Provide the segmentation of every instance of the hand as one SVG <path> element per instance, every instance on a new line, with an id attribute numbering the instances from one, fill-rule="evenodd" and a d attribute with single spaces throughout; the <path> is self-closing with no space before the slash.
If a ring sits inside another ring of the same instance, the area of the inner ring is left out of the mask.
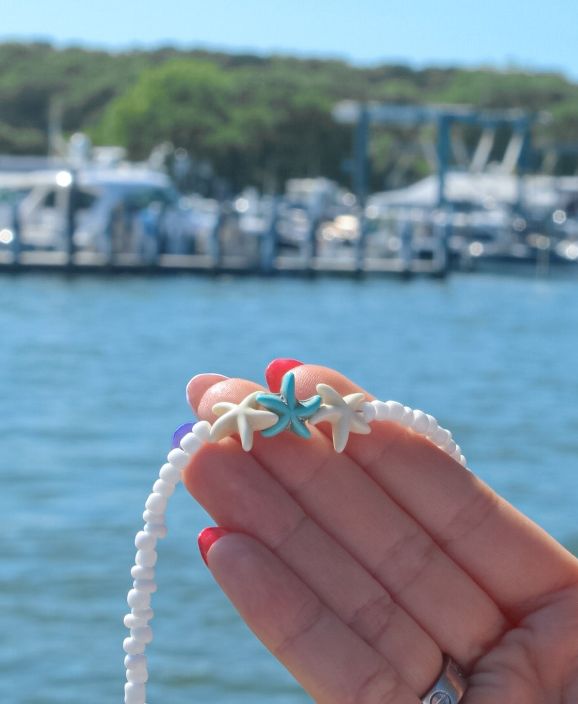
<path id="1" fill-rule="evenodd" d="M 310 696 L 321 704 L 417 704 L 441 671 L 442 653 L 449 654 L 468 674 L 469 685 L 463 704 L 576 704 L 578 700 L 578 561 L 542 530 L 427 440 L 394 423 L 373 423 L 370 435 L 350 435 L 344 454 L 335 454 L 330 440 L 331 428 L 325 424 L 314 427 L 309 441 L 286 432 L 268 440 L 257 436 L 251 453 L 243 452 L 236 436 L 200 449 L 185 472 L 185 486 L 221 526 L 231 531 L 212 544 L 206 557 L 211 572 L 252 630 L 293 675 Z M 199 417 L 214 421 L 211 409 L 220 400 L 237 402 L 260 387 L 250 381 L 206 375 L 191 382 L 188 396 Z M 306 365 L 294 369 L 298 398 L 312 397 L 318 382 L 328 383 L 344 395 L 361 390 L 334 370 Z"/>

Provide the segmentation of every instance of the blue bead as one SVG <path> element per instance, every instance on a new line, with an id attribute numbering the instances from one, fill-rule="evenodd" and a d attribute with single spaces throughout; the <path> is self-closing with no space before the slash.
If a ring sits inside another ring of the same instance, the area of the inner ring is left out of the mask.
<path id="1" fill-rule="evenodd" d="M 172 437 L 172 441 L 171 448 L 180 448 L 180 443 L 183 437 L 192 431 L 193 426 L 195 422 L 187 422 L 179 426 L 174 433 Z"/>

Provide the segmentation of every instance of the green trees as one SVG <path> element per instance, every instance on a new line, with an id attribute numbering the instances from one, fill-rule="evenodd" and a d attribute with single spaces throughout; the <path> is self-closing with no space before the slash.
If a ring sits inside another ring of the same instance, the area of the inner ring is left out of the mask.
<path id="1" fill-rule="evenodd" d="M 549 112 L 554 119 L 536 129 L 537 142 L 578 142 L 578 86 L 558 74 L 515 71 L 439 69 L 414 70 L 406 66 L 386 65 L 370 68 L 355 68 L 341 61 L 303 60 L 287 57 L 263 57 L 166 48 L 113 54 L 76 48 L 59 50 L 47 44 L 0 44 L 0 153 L 45 153 L 50 118 L 68 133 L 79 130 L 87 131 L 96 143 L 125 145 L 131 158 L 145 158 L 158 143 L 170 141 L 176 148 L 184 148 L 197 161 L 211 163 L 214 172 L 227 181 L 234 191 L 248 184 L 276 191 L 288 177 L 322 175 L 348 183 L 348 176 L 341 167 L 351 153 L 352 128 L 334 123 L 330 113 L 335 102 L 342 99 L 387 101 L 397 103 L 467 103 L 489 108 L 518 107 Z M 401 130 L 375 129 L 372 134 L 373 186 L 379 189 L 401 165 L 409 180 L 417 177 L 428 168 L 418 147 L 419 135 Z M 571 171 L 578 163 L 578 155 L 566 158 L 564 168 Z"/>

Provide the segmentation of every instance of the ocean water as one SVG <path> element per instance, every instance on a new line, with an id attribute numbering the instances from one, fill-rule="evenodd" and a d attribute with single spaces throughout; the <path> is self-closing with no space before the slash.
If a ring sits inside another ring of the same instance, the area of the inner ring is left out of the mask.
<path id="1" fill-rule="evenodd" d="M 0 699 L 8 704 L 69 704 L 122 701 L 125 597 L 144 500 L 176 426 L 192 417 L 183 397 L 186 382 L 195 372 L 210 371 L 262 380 L 264 366 L 274 357 L 290 356 L 339 368 L 381 398 L 394 398 L 431 412 L 453 431 L 477 473 L 575 552 L 578 548 L 578 284 L 568 281 L 456 276 L 447 281 L 383 281 L 156 278 L 69 279 L 54 277 L 4 277 L 0 279 L 0 509 L 2 520 L 0 572 Z M 150 650 L 150 704 L 298 704 L 309 700 L 251 635 L 213 583 L 197 553 L 195 534 L 211 521 L 182 489 L 174 496 L 169 513 L 170 537 L 161 544 L 154 643 Z"/>

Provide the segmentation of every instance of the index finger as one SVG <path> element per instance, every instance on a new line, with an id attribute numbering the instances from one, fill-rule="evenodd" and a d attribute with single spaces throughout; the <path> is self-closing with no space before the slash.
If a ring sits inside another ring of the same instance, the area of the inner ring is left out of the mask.
<path id="1" fill-rule="evenodd" d="M 363 437 L 351 435 L 345 450 L 366 472 L 440 544 L 450 557 L 481 585 L 500 607 L 516 618 L 526 614 L 541 596 L 566 587 L 576 581 L 576 561 L 560 544 L 476 477 L 423 437 L 392 422 L 373 423 L 371 433 Z M 323 366 L 303 365 L 293 369 L 299 397 L 308 397 L 315 393 L 317 383 L 329 384 L 342 394 L 366 392 L 340 373 Z M 320 424 L 319 429 L 328 433 L 328 426 Z"/>

